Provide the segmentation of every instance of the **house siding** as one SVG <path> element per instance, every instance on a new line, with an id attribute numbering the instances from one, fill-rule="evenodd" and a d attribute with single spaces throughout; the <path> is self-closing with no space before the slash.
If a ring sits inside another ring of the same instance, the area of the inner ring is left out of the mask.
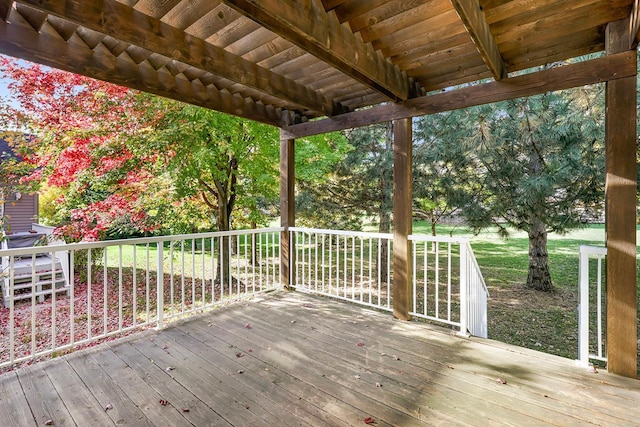
<path id="1" fill-rule="evenodd" d="M 33 223 L 38 221 L 38 198 L 37 194 L 23 194 L 20 200 L 16 201 L 9 199 L 5 201 L 4 208 L 4 214 L 6 218 L 7 225 L 5 226 L 5 230 L 11 233 L 24 232 L 31 230 L 32 224 Z"/>

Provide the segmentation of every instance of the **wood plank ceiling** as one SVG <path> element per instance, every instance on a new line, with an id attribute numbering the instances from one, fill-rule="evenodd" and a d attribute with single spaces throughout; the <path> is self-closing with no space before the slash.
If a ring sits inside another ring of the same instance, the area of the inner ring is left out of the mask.
<path id="1" fill-rule="evenodd" d="M 510 78 L 519 71 L 604 50 L 605 24 L 631 16 L 634 0 L 223 0 L 0 0 L 0 49 L 2 53 L 282 127 L 322 117 L 339 117 L 359 109 L 426 98 L 454 87 Z"/>

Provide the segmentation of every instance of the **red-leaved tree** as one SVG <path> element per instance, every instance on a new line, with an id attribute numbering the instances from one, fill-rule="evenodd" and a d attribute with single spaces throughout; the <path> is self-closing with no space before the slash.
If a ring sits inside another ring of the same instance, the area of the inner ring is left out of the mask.
<path id="1" fill-rule="evenodd" d="M 0 57 L 0 72 L 10 79 L 9 90 L 15 102 L 11 103 L 4 102 L 3 116 L 9 127 L 20 130 L 33 136 L 19 147 L 22 157 L 32 170 L 23 179 L 34 184 L 63 189 L 56 202 L 55 221 L 61 225 L 56 231 L 70 241 L 93 240 L 104 238 L 107 231 L 120 230 L 129 234 L 147 232 L 158 227 L 157 222 L 147 213 L 141 200 L 147 189 L 152 188 L 159 158 L 158 152 L 134 153 L 131 144 L 133 138 L 151 129 L 163 115 L 153 108 L 154 97 L 143 96 L 132 90 L 65 72 L 34 65 L 24 65 L 6 57 Z"/>

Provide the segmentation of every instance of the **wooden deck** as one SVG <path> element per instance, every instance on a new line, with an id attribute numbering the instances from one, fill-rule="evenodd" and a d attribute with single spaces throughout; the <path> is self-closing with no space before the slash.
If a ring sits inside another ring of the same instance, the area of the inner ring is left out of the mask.
<path id="1" fill-rule="evenodd" d="M 54 426 L 156 425 L 160 426 L 207 425 L 235 426 L 366 425 L 365 419 L 376 426 L 447 425 L 637 425 L 640 421 L 640 381 L 576 367 L 573 361 L 489 340 L 459 338 L 444 329 L 415 322 L 396 321 L 390 316 L 343 303 L 294 293 L 275 293 L 258 300 L 229 307 L 174 324 L 160 331 L 150 331 L 0 375 L 0 419 L 3 426 L 45 425 L 49 419 Z"/>

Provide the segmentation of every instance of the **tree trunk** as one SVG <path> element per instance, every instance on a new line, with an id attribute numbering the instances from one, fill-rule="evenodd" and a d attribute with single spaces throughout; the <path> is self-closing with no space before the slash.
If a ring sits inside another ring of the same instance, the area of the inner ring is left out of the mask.
<path id="1" fill-rule="evenodd" d="M 231 240 L 229 236 L 220 237 L 220 242 L 218 258 L 218 265 L 216 279 L 222 284 L 227 284 L 231 283 L 231 268 L 230 270 L 232 246 L 230 248 Z M 217 219 L 218 231 L 229 231 L 229 219 L 225 212 L 227 212 L 226 208 L 218 209 L 218 215 Z"/>
<path id="2" fill-rule="evenodd" d="M 436 235 L 436 230 L 437 218 L 433 211 L 431 213 L 431 228 L 432 236 L 435 237 Z M 433 241 L 431 245 L 431 252 L 435 254 L 436 250 L 437 242 Z"/>
<path id="3" fill-rule="evenodd" d="M 552 291 L 553 287 L 548 262 L 547 239 L 547 233 L 545 225 L 538 217 L 532 221 L 529 233 L 529 265 L 528 276 L 526 286 L 533 289 L 543 291 Z"/>
<path id="4" fill-rule="evenodd" d="M 256 239 L 256 234 L 251 234 L 250 250 L 251 252 L 251 263 L 252 265 L 256 265 L 258 261 L 258 250 L 259 250 Z M 251 229 L 253 230 L 257 229 L 257 225 L 255 221 L 251 221 Z"/>
<path id="5" fill-rule="evenodd" d="M 215 190 L 217 202 L 217 225 L 218 231 L 229 231 L 231 214 L 235 205 L 238 163 L 235 157 L 231 156 L 228 163 L 226 177 L 225 181 L 215 181 Z M 229 237 L 222 237 L 218 263 L 217 280 L 222 284 L 232 283 L 231 272 L 231 255 L 234 250 L 234 246 Z"/>

